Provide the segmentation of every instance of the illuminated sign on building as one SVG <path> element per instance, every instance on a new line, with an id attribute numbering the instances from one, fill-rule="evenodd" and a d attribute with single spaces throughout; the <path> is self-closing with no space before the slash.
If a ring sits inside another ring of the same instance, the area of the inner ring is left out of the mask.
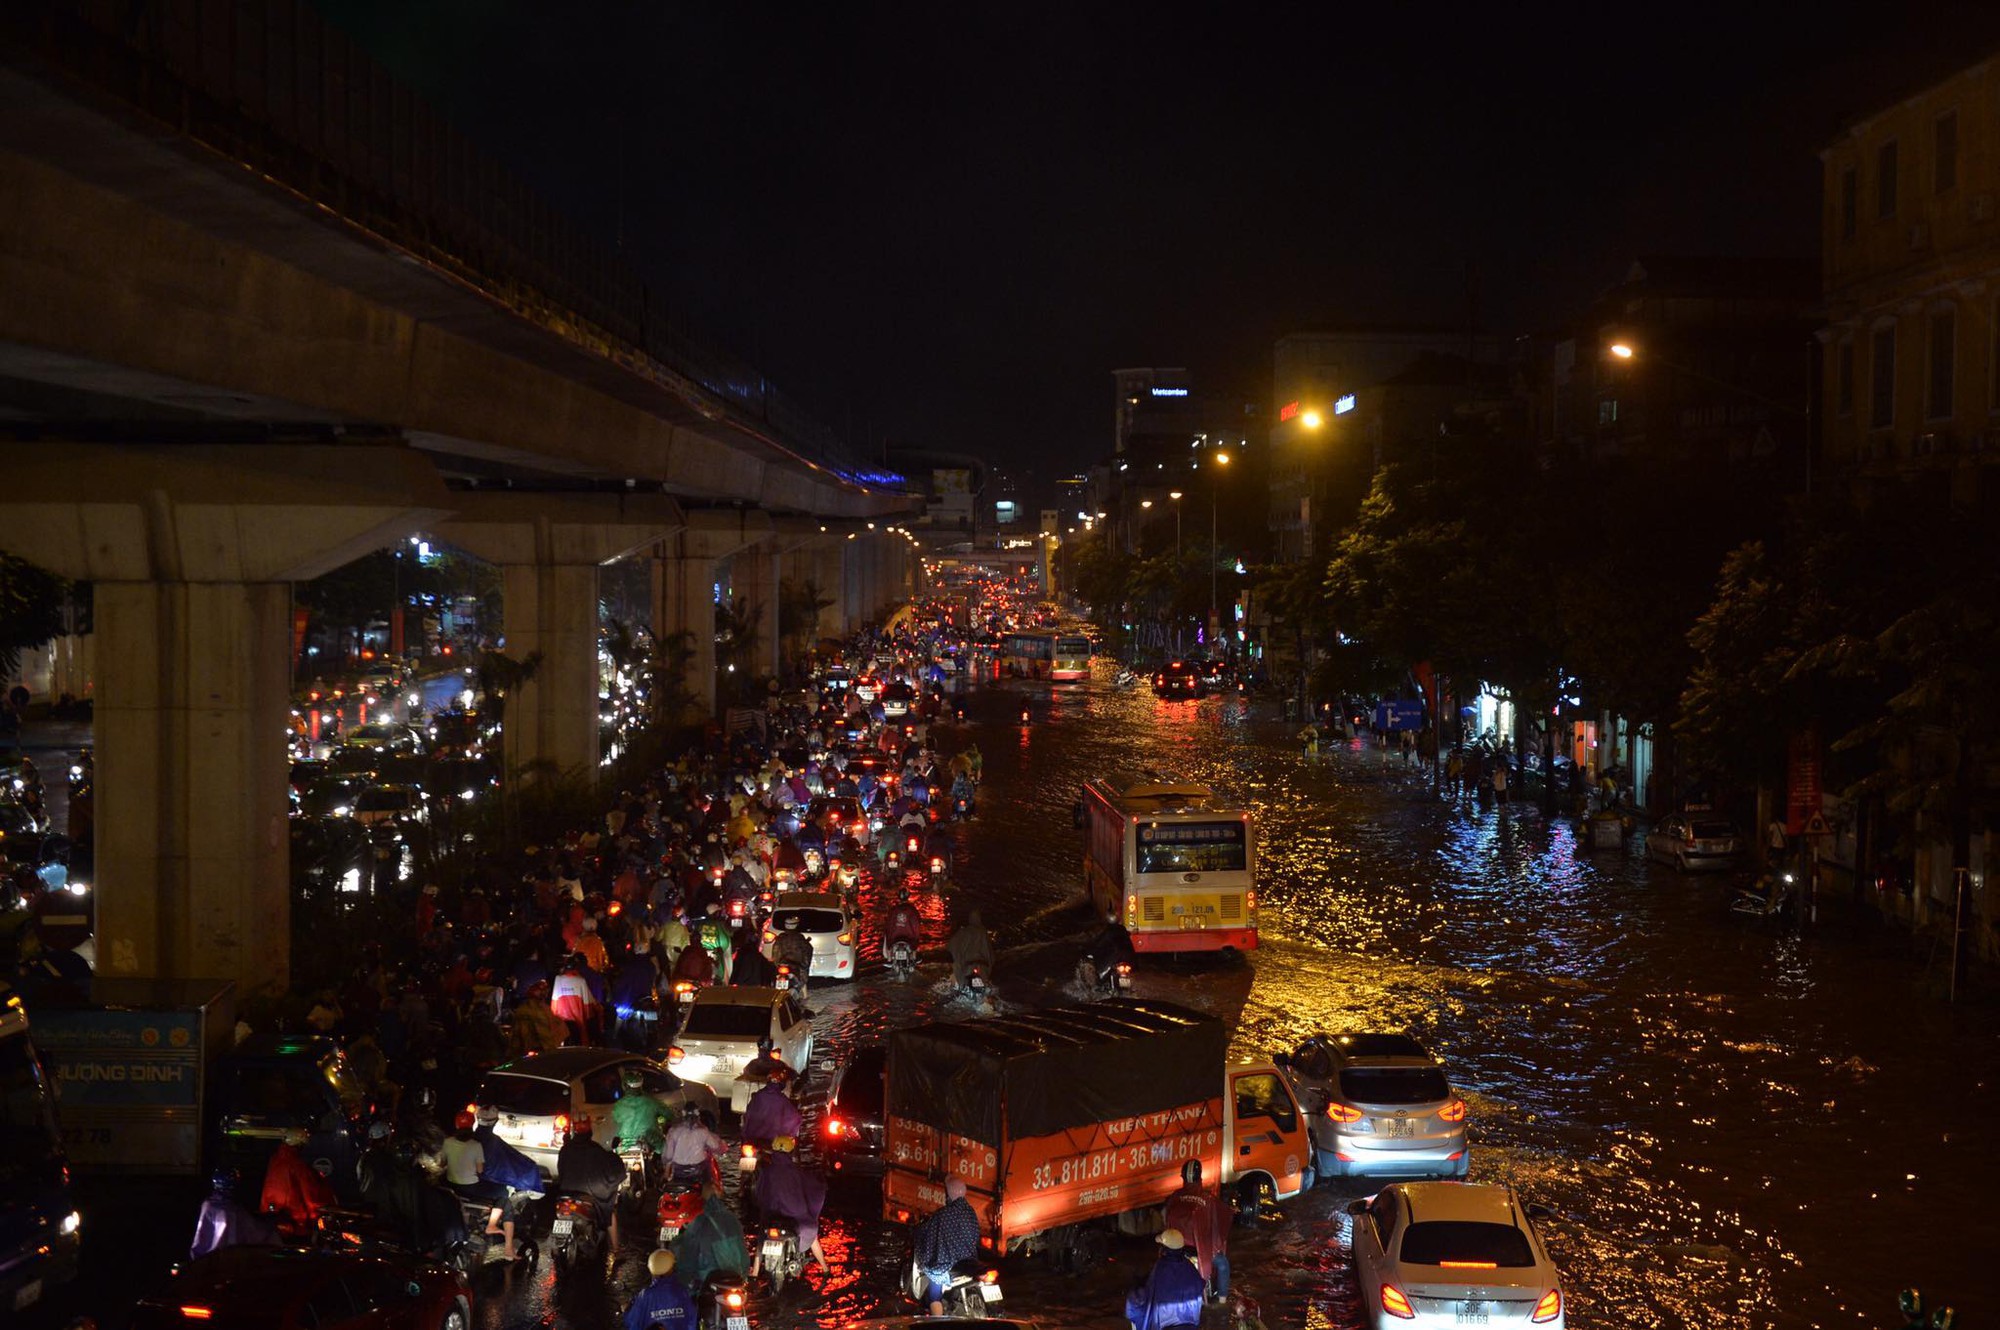
<path id="1" fill-rule="evenodd" d="M 1189 389 L 1183 388 L 1152 387 L 1149 392 L 1155 397 L 1187 397 Z"/>
<path id="2" fill-rule="evenodd" d="M 1299 401 L 1295 400 L 1285 404 L 1280 408 L 1279 415 L 1280 423 L 1290 421 L 1300 413 L 1301 405 Z"/>
<path id="3" fill-rule="evenodd" d="M 1351 393 L 1342 396 L 1335 401 L 1333 409 L 1335 415 L 1350 413 L 1355 408 L 1356 402 L 1355 395 Z"/>

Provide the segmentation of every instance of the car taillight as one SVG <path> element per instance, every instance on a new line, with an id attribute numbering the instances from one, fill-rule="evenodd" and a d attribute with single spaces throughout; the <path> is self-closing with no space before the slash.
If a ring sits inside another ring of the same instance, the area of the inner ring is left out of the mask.
<path id="1" fill-rule="evenodd" d="M 686 1058 L 686 1052 L 682 1047 L 678 1046 L 671 1046 L 668 1051 L 668 1060 L 670 1064 L 677 1064 Z"/>
<path id="2" fill-rule="evenodd" d="M 1382 1308 L 1388 1315 L 1402 1319 L 1414 1319 L 1414 1310 L 1405 1294 L 1393 1284 L 1386 1283 L 1382 1286 L 1380 1299 Z"/>
<path id="3" fill-rule="evenodd" d="M 762 936 L 763 940 L 767 945 L 775 941 L 775 931 L 768 929 L 764 929 Z"/>
<path id="4" fill-rule="evenodd" d="M 1359 1109 L 1344 1104 L 1332 1103 L 1326 1109 L 1327 1116 L 1333 1121 L 1341 1123 L 1352 1123 L 1360 1121 L 1364 1115 Z"/>
<path id="5" fill-rule="evenodd" d="M 1437 1112 L 1440 1120 L 1454 1123 L 1464 1121 L 1468 1108 L 1463 1100 L 1455 1099 L 1446 1105 Z"/>
<path id="6" fill-rule="evenodd" d="M 829 1117 L 825 1124 L 825 1133 L 830 1136 L 839 1136 L 848 1129 L 846 1124 L 836 1117 Z"/>
<path id="7" fill-rule="evenodd" d="M 851 945 L 853 941 L 853 934 L 850 932 L 844 932 L 837 935 L 837 943 L 841 945 Z"/>
<path id="8" fill-rule="evenodd" d="M 213 1311 L 210 1307 L 185 1305 L 179 1308 L 179 1312 L 184 1318 L 205 1320 L 213 1317 Z"/>
<path id="9" fill-rule="evenodd" d="M 1535 1323 L 1545 1323 L 1556 1319 L 1562 1312 L 1562 1293 L 1558 1288 L 1547 1291 L 1538 1302 L 1530 1320 Z"/>
<path id="10" fill-rule="evenodd" d="M 1442 1268 L 1465 1269 L 1496 1269 L 1498 1265 L 1494 1262 L 1482 1261 L 1467 1261 L 1441 1260 L 1437 1264 Z"/>

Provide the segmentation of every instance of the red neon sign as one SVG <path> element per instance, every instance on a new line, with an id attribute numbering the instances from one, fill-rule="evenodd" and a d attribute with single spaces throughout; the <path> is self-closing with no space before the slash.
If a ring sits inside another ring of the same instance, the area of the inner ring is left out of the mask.
<path id="1" fill-rule="evenodd" d="M 1300 401 L 1294 400 L 1282 406 L 1279 412 L 1279 419 L 1281 423 L 1291 420 L 1300 413 Z"/>

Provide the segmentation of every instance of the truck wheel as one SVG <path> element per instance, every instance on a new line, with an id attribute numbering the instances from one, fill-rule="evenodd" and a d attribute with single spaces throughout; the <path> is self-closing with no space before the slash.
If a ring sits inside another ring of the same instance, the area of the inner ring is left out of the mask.
<path id="1" fill-rule="evenodd" d="M 1260 1175 L 1241 1179 L 1237 1189 L 1237 1204 L 1240 1217 L 1247 1221 L 1253 1221 L 1258 1216 L 1265 1190 L 1265 1184 Z"/>

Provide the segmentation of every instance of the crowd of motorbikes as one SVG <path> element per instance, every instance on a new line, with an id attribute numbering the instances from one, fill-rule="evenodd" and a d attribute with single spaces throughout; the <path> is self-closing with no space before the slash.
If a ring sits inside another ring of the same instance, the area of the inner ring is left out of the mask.
<path id="1" fill-rule="evenodd" d="M 516 1261 L 549 1260 L 559 1278 L 601 1277 L 613 1237 L 601 1195 L 566 1193 L 553 1178 L 508 1190 L 505 1201 L 454 1192 L 439 1175 L 446 1123 L 487 1070 L 532 1048 L 541 1011 L 569 1024 L 562 1042 L 661 1050 L 700 990 L 731 982 L 805 988 L 813 956 L 785 946 L 805 941 L 781 931 L 759 948 L 765 923 L 791 892 L 810 889 L 854 897 L 866 866 L 905 910 L 915 894 L 947 888 L 955 856 L 950 824 L 975 814 L 979 767 L 976 747 L 941 763 L 927 731 L 956 717 L 938 645 L 909 638 L 822 670 L 795 695 L 773 698 L 757 728 L 715 737 L 639 792 L 623 792 L 604 829 L 585 828 L 535 855 L 513 887 L 491 873 L 447 896 L 428 886 L 415 893 L 418 939 L 413 957 L 365 954 L 346 993 L 323 992 L 304 1022 L 314 1030 L 356 1035 L 341 1013 L 380 1005 L 395 1021 L 394 1048 L 378 1049 L 371 1029 L 357 1063 L 380 1062 L 370 1075 L 369 1141 L 353 1191 L 364 1204 L 327 1204 L 305 1242 L 412 1249 L 470 1272 L 502 1254 L 501 1217 Z M 620 1178 L 613 1214 L 656 1222 L 660 1247 L 673 1245 L 716 1199 L 704 1181 L 665 1168 L 654 1142 L 609 1140 Z M 993 947 L 974 910 L 947 942 L 955 986 L 979 1007 L 992 1003 Z M 774 1293 L 799 1276 L 806 1253 L 787 1222 L 746 1225 L 746 1253 Z M 714 1330 L 746 1330 L 750 1285 L 742 1273 L 722 1270 L 690 1289 Z M 921 929 L 883 938 L 882 964 L 899 982 L 914 980 L 928 940 Z M 577 973 L 592 987 L 592 1016 L 581 1027 L 555 995 Z M 739 1169 L 746 1198 L 766 1141 L 744 1141 Z M 881 696 L 893 684 L 911 701 L 903 716 L 886 717 Z M 652 969 L 645 983 L 626 985 L 623 965 L 644 955 Z M 954 1299 L 984 1307 L 991 1296 L 956 1284 Z M 591 946 L 608 947 L 610 964 L 578 966 Z M 675 955 L 658 944 L 669 933 L 684 939 Z"/>

